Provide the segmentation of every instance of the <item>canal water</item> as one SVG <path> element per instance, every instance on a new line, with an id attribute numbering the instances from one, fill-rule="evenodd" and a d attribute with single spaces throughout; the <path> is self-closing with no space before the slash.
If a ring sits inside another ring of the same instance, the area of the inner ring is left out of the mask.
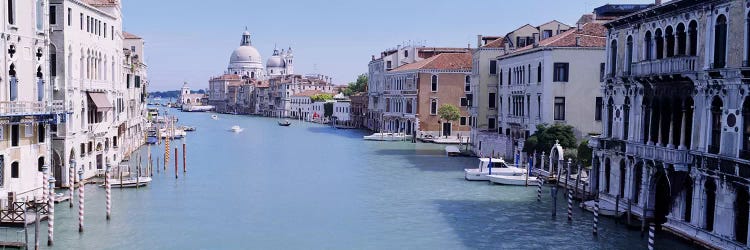
<path id="1" fill-rule="evenodd" d="M 77 230 L 77 203 L 71 210 L 66 202 L 56 205 L 55 249 L 548 249 L 645 249 L 648 241 L 636 231 L 630 231 L 608 219 L 600 221 L 600 238 L 592 237 L 593 216 L 576 207 L 572 223 L 567 221 L 565 202 L 561 191 L 558 201 L 557 219 L 551 219 L 552 201 L 548 187 L 544 188 L 543 203 L 536 202 L 536 187 L 514 187 L 491 185 L 486 182 L 468 182 L 463 179 L 462 169 L 476 166 L 475 158 L 447 158 L 440 145 L 400 142 L 369 142 L 361 139 L 365 132 L 354 130 L 340 130 L 320 125 L 294 121 L 290 127 L 280 127 L 273 118 L 221 115 L 213 121 L 207 113 L 177 113 L 181 124 L 195 126 L 198 130 L 187 135 L 187 174 L 183 175 L 181 161 L 178 180 L 174 176 L 174 163 L 170 162 L 167 173 L 154 173 L 152 185 L 139 189 L 112 189 L 112 219 L 106 222 L 104 188 L 86 185 L 85 232 L 80 235 Z M 694 247 L 664 233 L 657 235 L 656 248 L 683 249 Z M 227 131 L 234 124 L 245 129 L 240 134 Z M 164 151 L 162 146 L 152 148 L 155 160 Z M 46 222 L 42 225 L 42 242 L 46 244 Z M 172 142 L 172 152 L 182 141 Z"/>

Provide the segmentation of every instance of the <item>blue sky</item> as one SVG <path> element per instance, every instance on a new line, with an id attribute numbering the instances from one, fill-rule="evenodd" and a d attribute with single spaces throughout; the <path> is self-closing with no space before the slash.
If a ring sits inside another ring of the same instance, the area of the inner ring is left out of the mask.
<path id="1" fill-rule="evenodd" d="M 334 84 L 344 84 L 354 80 L 358 74 L 367 73 L 367 64 L 372 55 L 408 41 L 419 41 L 428 46 L 465 47 L 469 44 L 475 46 L 477 34 L 492 35 L 504 34 L 526 23 L 537 25 L 554 19 L 573 25 L 582 14 L 592 12 L 593 8 L 609 3 L 654 3 L 647 0 L 635 0 L 615 2 L 595 0 L 462 1 L 428 0 L 400 0 L 359 1 L 345 0 L 315 1 L 253 1 L 219 0 L 208 1 L 190 0 L 175 1 L 123 0 L 124 29 L 146 39 L 146 62 L 149 64 L 150 90 L 175 90 L 186 80 L 193 89 L 207 88 L 209 77 L 224 73 L 231 53 L 239 45 L 241 34 L 246 26 L 251 33 L 253 45 L 261 52 L 264 62 L 272 53 L 275 44 L 280 48 L 292 47 L 295 54 L 295 73 L 321 73 L 334 77 Z"/>

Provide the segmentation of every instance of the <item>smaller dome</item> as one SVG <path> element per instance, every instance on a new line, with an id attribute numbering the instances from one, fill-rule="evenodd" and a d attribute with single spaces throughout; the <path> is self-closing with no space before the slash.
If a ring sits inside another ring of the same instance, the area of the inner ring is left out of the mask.
<path id="1" fill-rule="evenodd" d="M 266 65 L 266 67 L 270 68 L 271 67 L 285 67 L 285 63 L 283 59 L 279 56 L 278 55 L 276 56 L 272 56 L 268 58 Z"/>

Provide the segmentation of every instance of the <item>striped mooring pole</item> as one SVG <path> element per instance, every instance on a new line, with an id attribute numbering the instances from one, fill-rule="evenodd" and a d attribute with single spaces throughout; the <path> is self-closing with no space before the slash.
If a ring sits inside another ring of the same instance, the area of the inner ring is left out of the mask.
<path id="1" fill-rule="evenodd" d="M 42 174 L 43 172 L 42 181 L 42 203 L 46 203 L 47 201 L 50 197 L 48 197 L 49 190 L 48 179 L 49 178 L 48 167 L 47 165 L 43 165 L 42 168 Z"/>
<path id="2" fill-rule="evenodd" d="M 79 232 L 83 233 L 84 221 L 84 183 L 83 174 L 83 170 L 82 168 L 78 170 L 79 180 Z"/>
<path id="3" fill-rule="evenodd" d="M 542 188 L 544 180 L 541 179 L 541 176 L 537 176 L 538 189 L 537 190 L 537 199 L 540 203 L 541 202 Z"/>
<path id="4" fill-rule="evenodd" d="M 594 207 L 594 217 L 593 230 L 593 234 L 594 236 L 598 236 L 598 226 L 599 208 L 599 198 L 597 197 L 595 198 Z"/>
<path id="5" fill-rule="evenodd" d="M 73 208 L 74 195 L 75 185 L 75 161 L 71 159 L 69 169 L 69 208 Z"/>
<path id="6" fill-rule="evenodd" d="M 105 182 L 106 208 L 106 220 L 110 220 L 111 216 L 111 185 L 109 176 L 111 171 L 111 167 L 108 163 L 107 168 L 105 174 Z"/>
<path id="7" fill-rule="evenodd" d="M 572 221 L 573 205 L 572 206 L 573 202 L 572 196 L 573 198 L 573 193 L 572 189 L 568 189 L 568 221 Z"/>
<path id="8" fill-rule="evenodd" d="M 649 231 L 648 246 L 648 250 L 653 250 L 654 248 L 654 242 L 655 232 L 655 228 L 653 223 L 650 223 L 649 226 Z"/>
<path id="9" fill-rule="evenodd" d="M 54 211 L 55 193 L 54 188 L 55 178 L 51 175 L 50 174 L 49 181 L 49 194 L 48 207 L 49 205 L 48 212 L 48 240 L 47 245 L 49 246 L 53 246 L 54 236 Z"/>

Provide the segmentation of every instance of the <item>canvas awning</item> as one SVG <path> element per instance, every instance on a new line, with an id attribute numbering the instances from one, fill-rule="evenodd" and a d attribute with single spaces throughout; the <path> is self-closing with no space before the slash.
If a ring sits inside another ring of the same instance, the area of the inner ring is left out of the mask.
<path id="1" fill-rule="evenodd" d="M 96 107 L 98 111 L 106 111 L 112 109 L 113 107 L 112 103 L 109 101 L 105 93 L 95 92 L 87 92 L 88 96 L 90 100 Z"/>

